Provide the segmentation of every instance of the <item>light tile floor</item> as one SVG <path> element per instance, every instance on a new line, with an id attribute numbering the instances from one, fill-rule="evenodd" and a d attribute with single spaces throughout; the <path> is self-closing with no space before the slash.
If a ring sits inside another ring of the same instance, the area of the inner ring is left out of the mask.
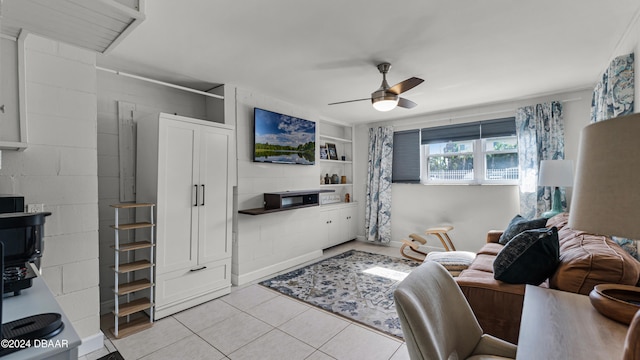
<path id="1" fill-rule="evenodd" d="M 400 340 L 278 293 L 255 283 L 233 288 L 230 294 L 157 321 L 152 328 L 122 339 L 105 338 L 105 348 L 81 357 L 80 360 L 95 360 L 117 349 L 126 360 L 177 359 L 206 359 L 210 360 L 231 359 L 291 360 L 300 359 L 316 360 L 333 359 L 343 360 L 356 359 L 368 359 L 401 360 L 409 358 L 404 342 Z M 323 259 L 351 249 L 355 249 L 399 257 L 399 248 L 378 246 L 356 241 L 351 242 L 325 250 Z M 109 317 L 104 317 L 103 332 L 109 334 L 107 329 Z"/>

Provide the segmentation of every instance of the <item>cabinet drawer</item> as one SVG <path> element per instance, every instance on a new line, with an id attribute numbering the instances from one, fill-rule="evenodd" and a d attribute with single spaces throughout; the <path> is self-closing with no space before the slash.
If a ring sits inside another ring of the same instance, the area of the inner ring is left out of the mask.
<path id="1" fill-rule="evenodd" d="M 189 300 L 190 299 L 219 289 L 230 285 L 230 274 L 231 258 L 196 266 L 192 269 L 184 269 L 158 275 L 156 281 L 156 305 L 159 307 Z"/>

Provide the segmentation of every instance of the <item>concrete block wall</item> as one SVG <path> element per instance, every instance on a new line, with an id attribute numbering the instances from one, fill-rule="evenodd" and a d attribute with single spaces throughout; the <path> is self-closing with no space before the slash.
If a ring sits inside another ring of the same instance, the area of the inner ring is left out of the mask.
<path id="1" fill-rule="evenodd" d="M 3 166 L 0 172 L 0 193 L 24 195 L 26 203 L 43 203 L 45 211 L 53 213 L 46 219 L 42 270 L 43 277 L 83 341 L 81 353 L 90 352 L 102 346 L 102 335 L 99 324 L 98 229 L 98 198 L 96 116 L 97 103 L 96 92 L 95 54 L 90 52 L 33 35 L 28 35 L 25 42 L 26 90 L 26 108 L 29 147 L 23 152 L 3 151 Z"/>
<path id="2" fill-rule="evenodd" d="M 97 150 L 99 213 L 99 238 L 100 308 L 102 314 L 109 313 L 113 307 L 113 293 L 111 289 L 114 283 L 114 276 L 111 267 L 115 261 L 112 246 L 114 242 L 114 231 L 110 227 L 114 222 L 114 210 L 109 204 L 120 203 L 120 170 L 119 166 L 120 156 L 135 159 L 135 148 L 125 154 L 119 154 L 118 101 L 130 103 L 135 107 L 134 119 L 162 112 L 203 119 L 207 116 L 206 101 L 204 96 L 102 71 L 97 71 Z M 120 211 L 120 223 L 134 222 L 134 212 Z M 122 242 L 131 234 L 125 232 L 120 234 Z M 222 100 L 212 99 L 214 103 Z"/>

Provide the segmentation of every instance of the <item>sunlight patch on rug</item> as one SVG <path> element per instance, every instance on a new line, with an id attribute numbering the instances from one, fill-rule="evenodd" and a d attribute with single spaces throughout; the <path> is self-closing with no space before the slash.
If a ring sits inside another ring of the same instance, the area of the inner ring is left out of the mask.
<path id="1" fill-rule="evenodd" d="M 393 292 L 401 280 L 409 274 L 419 263 L 407 259 L 397 258 L 355 250 L 351 250 L 346 252 L 262 282 L 260 284 L 292 297 L 394 336 L 402 338 L 402 332 L 393 297 Z"/>

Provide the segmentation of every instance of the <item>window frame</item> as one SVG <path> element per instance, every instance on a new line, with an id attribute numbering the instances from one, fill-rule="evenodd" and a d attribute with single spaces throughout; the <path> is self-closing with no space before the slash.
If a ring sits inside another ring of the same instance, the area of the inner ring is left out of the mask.
<path id="1" fill-rule="evenodd" d="M 519 179 L 486 179 L 487 169 L 487 165 L 486 156 L 492 154 L 517 153 L 517 147 L 513 150 L 500 150 L 486 151 L 486 142 L 498 139 L 515 139 L 517 144 L 517 136 L 498 136 L 498 137 L 475 139 L 473 140 L 473 151 L 469 153 L 437 154 L 431 155 L 429 151 L 430 144 L 425 144 L 421 145 L 421 183 L 427 185 L 490 185 L 518 185 Z M 452 180 L 434 179 L 430 179 L 429 174 L 429 158 L 433 156 L 455 156 L 469 154 L 473 157 L 473 179 Z M 468 140 L 459 140 L 462 141 L 470 141 Z M 518 165 L 518 173 L 519 171 L 519 163 Z"/>

